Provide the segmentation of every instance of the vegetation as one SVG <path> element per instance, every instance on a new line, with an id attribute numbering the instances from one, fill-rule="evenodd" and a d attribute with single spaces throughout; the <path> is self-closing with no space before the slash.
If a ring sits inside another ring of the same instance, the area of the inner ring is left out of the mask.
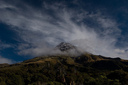
<path id="1" fill-rule="evenodd" d="M 24 62 L 11 65 L 4 65 L 0 67 L 0 85 L 128 85 L 128 68 L 127 61 L 126 61 L 119 59 L 105 58 L 105 57 L 89 54 L 85 54 L 78 57 L 74 57 L 58 55 L 59 56 L 38 57 L 25 61 Z"/>

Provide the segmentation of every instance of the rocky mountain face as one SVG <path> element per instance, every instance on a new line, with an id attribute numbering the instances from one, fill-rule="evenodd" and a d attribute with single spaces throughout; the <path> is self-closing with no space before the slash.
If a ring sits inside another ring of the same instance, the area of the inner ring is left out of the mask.
<path id="1" fill-rule="evenodd" d="M 53 53 L 57 51 L 59 51 L 58 54 L 62 55 L 60 54 L 64 54 L 76 57 L 84 53 L 85 53 L 85 51 L 81 49 L 76 46 L 73 45 L 69 43 L 63 42 L 61 42 L 61 43 L 57 45 L 53 51 Z"/>
<path id="2" fill-rule="evenodd" d="M 77 48 L 73 45 L 69 43 L 63 42 L 60 43 L 60 44 L 56 46 L 56 48 L 63 52 L 64 51 L 68 51 L 74 49 L 75 49 Z"/>
<path id="3" fill-rule="evenodd" d="M 0 85 L 128 85 L 128 62 L 127 60 L 123 60 L 119 58 L 112 58 L 106 57 L 99 55 L 95 55 L 85 52 L 80 55 L 76 57 L 75 57 L 68 55 L 54 55 L 35 57 L 35 58 L 24 61 L 23 62 L 10 65 L 4 65 L 0 66 Z M 78 48 L 74 46 L 69 43 L 65 43 L 63 42 L 56 46 L 56 48 L 63 52 L 73 50 L 71 49 L 76 49 Z"/>

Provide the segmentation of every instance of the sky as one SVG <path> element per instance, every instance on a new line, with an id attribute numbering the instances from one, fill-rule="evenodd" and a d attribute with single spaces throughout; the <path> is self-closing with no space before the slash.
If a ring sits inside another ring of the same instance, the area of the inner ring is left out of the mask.
<path id="1" fill-rule="evenodd" d="M 49 54 L 51 49 L 53 49 L 57 45 L 62 42 L 68 42 L 74 45 L 79 47 L 85 51 L 92 53 L 96 55 L 102 55 L 108 57 L 113 57 L 111 58 L 119 57 L 123 59 L 128 59 L 128 16 L 127 18 L 128 12 L 128 4 L 127 6 L 128 1 L 126 0 L 0 0 L 0 63 L 7 63 L 11 64 L 19 62 L 39 56 L 46 54 Z"/>

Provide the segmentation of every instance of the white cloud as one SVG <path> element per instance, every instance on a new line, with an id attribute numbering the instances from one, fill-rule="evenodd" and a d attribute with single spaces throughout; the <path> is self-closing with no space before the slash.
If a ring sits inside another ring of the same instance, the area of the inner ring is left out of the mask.
<path id="1" fill-rule="evenodd" d="M 4 49 L 11 48 L 12 46 L 13 45 L 7 44 L 5 43 L 0 40 L 0 51 Z M 15 62 L 11 60 L 3 57 L 1 55 L 0 58 L 0 64 L 5 63 L 11 64 Z"/>
<path id="2" fill-rule="evenodd" d="M 20 34 L 19 35 L 24 41 L 24 43 L 19 44 L 18 48 L 19 50 L 19 54 L 30 55 L 37 56 L 43 53 L 48 53 L 48 49 L 49 47 L 53 47 L 60 43 L 62 41 L 70 42 L 84 49 L 85 50 L 95 54 L 100 54 L 102 55 L 114 57 L 119 56 L 124 57 L 117 51 L 115 51 L 115 49 L 119 49 L 115 46 L 117 39 L 120 35 L 120 30 L 118 27 L 117 22 L 109 17 L 102 15 L 102 13 L 98 11 L 95 13 L 90 13 L 86 11 L 79 11 L 71 9 L 67 9 L 65 5 L 60 5 L 61 3 L 53 5 L 49 5 L 45 3 L 43 8 L 38 10 L 30 6 L 24 5 L 24 9 L 15 6 L 15 4 L 11 4 L 4 2 L 5 6 L 0 7 L 0 21 L 17 28 L 11 28 Z M 6 9 L 7 5 L 11 10 Z M 53 11 L 50 13 L 49 9 Z M 88 24 L 89 21 L 90 23 Z"/>
<path id="3" fill-rule="evenodd" d="M 0 50 L 12 47 L 10 44 L 3 43 L 0 39 Z"/>
<path id="4" fill-rule="evenodd" d="M 6 63 L 11 64 L 13 63 L 13 61 L 9 59 L 5 58 L 4 58 L 0 56 L 0 64 Z"/>
<path id="5" fill-rule="evenodd" d="M 121 53 L 125 53 L 125 50 L 119 49 L 115 49 L 116 52 Z"/>

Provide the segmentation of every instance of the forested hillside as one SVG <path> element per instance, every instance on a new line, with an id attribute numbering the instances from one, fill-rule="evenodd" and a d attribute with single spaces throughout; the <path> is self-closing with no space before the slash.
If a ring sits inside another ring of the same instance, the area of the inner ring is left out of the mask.
<path id="1" fill-rule="evenodd" d="M 98 55 L 94 55 L 87 53 L 84 54 L 77 57 L 72 57 L 65 55 L 61 55 L 45 56 L 37 57 L 29 60 L 23 61 L 25 62 L 9 65 L 6 64 L 4 65 L 1 64 L 0 71 L 0 85 L 127 85 L 128 83 L 128 61 L 120 59 L 121 58 L 109 58 Z"/>

